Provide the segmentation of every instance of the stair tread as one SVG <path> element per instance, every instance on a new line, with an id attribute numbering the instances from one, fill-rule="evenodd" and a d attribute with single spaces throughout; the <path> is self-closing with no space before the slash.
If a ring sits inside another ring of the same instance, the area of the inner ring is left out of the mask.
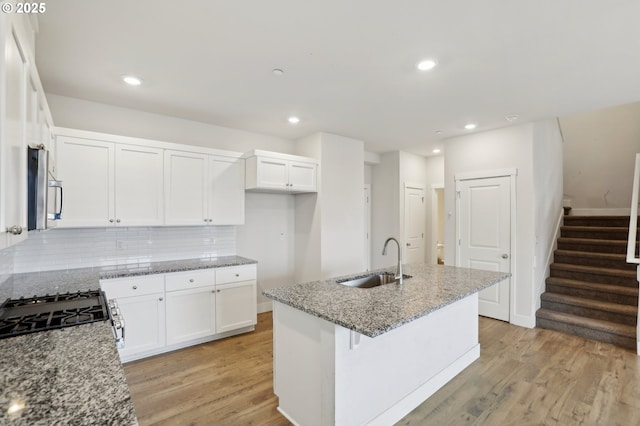
<path id="1" fill-rule="evenodd" d="M 631 217 L 628 215 L 565 215 L 564 217 L 565 219 L 569 218 L 569 220 L 573 220 L 594 219 L 598 220 L 601 219 L 606 219 L 617 220 L 622 218 L 626 218 L 627 220 Z"/>
<path id="2" fill-rule="evenodd" d="M 609 253 L 591 252 L 575 250 L 558 249 L 554 251 L 557 254 L 561 254 L 569 256 L 583 257 L 594 258 L 603 258 L 615 260 L 620 260 L 626 262 L 626 254 Z"/>
<path id="3" fill-rule="evenodd" d="M 540 308 L 536 313 L 537 317 L 587 328 L 619 335 L 635 339 L 636 337 L 636 326 L 622 324 L 604 320 L 594 319 L 576 315 L 559 312 L 543 308 Z"/>
<path id="4" fill-rule="evenodd" d="M 614 293 L 632 296 L 638 296 L 638 287 L 629 287 L 610 284 L 597 283 L 566 278 L 556 277 L 548 277 L 546 281 L 548 283 L 558 285 L 564 285 L 577 288 L 592 290 L 609 293 Z"/>
<path id="5" fill-rule="evenodd" d="M 629 227 L 627 226 L 619 227 L 621 226 L 598 226 L 578 225 L 562 225 L 561 228 L 569 228 L 575 230 L 583 230 L 612 231 L 610 230 L 619 231 L 628 231 Z"/>
<path id="6" fill-rule="evenodd" d="M 542 300 L 567 304 L 593 309 L 596 309 L 609 312 L 633 316 L 637 316 L 637 306 L 626 305 L 613 302 L 591 299 L 582 297 L 549 292 L 546 292 L 541 295 Z"/>
<path id="7" fill-rule="evenodd" d="M 561 263 L 554 263 L 549 266 L 553 269 L 561 269 L 574 271 L 579 272 L 614 275 L 621 275 L 636 278 L 636 271 L 632 271 L 628 270 L 613 268 L 607 268 L 590 266 L 580 265 Z"/>
<path id="8" fill-rule="evenodd" d="M 627 246 L 627 240 L 616 240 L 598 239 L 588 238 L 566 237 L 559 237 L 558 242 L 570 243 L 583 244 L 604 245 Z M 640 244 L 640 242 L 636 242 L 636 244 Z"/>

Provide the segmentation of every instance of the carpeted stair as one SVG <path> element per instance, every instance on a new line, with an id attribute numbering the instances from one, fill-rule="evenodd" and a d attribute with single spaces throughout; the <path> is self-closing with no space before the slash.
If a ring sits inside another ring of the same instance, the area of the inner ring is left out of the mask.
<path id="1" fill-rule="evenodd" d="M 546 281 L 546 292 L 541 295 L 541 307 L 536 314 L 538 327 L 551 329 L 636 350 L 636 330 L 638 303 L 638 286 L 636 265 L 626 263 L 626 256 L 629 216 L 570 216 L 566 215 L 564 220 L 549 277 Z"/>

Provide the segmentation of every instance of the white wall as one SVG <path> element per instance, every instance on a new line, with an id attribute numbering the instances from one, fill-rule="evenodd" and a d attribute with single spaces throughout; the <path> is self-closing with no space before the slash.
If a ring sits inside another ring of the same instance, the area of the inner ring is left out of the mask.
<path id="1" fill-rule="evenodd" d="M 501 129 L 446 140 L 445 169 L 445 208 L 447 213 L 445 251 L 445 264 L 455 265 L 456 216 L 455 207 L 455 175 L 460 173 L 486 171 L 509 168 L 517 168 L 516 187 L 517 194 L 515 200 L 517 208 L 516 225 L 515 250 L 512 254 L 514 261 L 512 270 L 511 315 L 511 323 L 530 327 L 535 326 L 535 315 L 532 285 L 534 246 L 534 213 L 532 148 L 533 138 L 533 124 Z"/>
<path id="2" fill-rule="evenodd" d="M 295 196 L 295 282 L 306 282 L 320 280 L 322 276 L 321 242 L 322 238 L 321 198 L 322 194 L 322 172 L 324 168 L 321 161 L 318 168 L 317 181 L 318 193 L 312 194 L 301 194 Z M 297 154 L 313 158 L 320 159 L 322 154 L 321 143 L 321 134 L 317 133 L 304 138 L 297 141 Z"/>
<path id="3" fill-rule="evenodd" d="M 535 218 L 535 242 L 533 292 L 534 309 L 537 310 L 540 306 L 540 295 L 545 291 L 545 281 L 549 274 L 549 266 L 553 259 L 552 255 L 557 243 L 557 234 L 562 216 L 563 186 L 563 143 L 559 125 L 557 120 L 547 120 L 533 124 L 533 170 Z"/>
<path id="4" fill-rule="evenodd" d="M 296 280 L 301 281 L 309 281 L 364 271 L 364 259 L 362 247 L 364 235 L 363 217 L 364 211 L 363 193 L 364 179 L 364 143 L 360 141 L 333 134 L 319 133 L 298 141 L 298 154 L 312 157 L 321 161 L 318 176 L 318 195 L 299 196 L 296 200 Z M 320 265 L 315 262 L 319 250 Z"/>
<path id="5" fill-rule="evenodd" d="M 372 238 L 371 261 L 372 269 L 394 266 L 397 262 L 392 255 L 382 256 L 381 252 L 386 238 L 393 236 L 397 238 L 400 234 L 400 194 L 399 190 L 400 184 L 400 152 L 383 153 L 380 157 L 380 163 L 372 166 Z"/>
<path id="6" fill-rule="evenodd" d="M 261 149 L 292 154 L 295 150 L 293 141 L 235 129 L 136 110 L 51 94 L 46 94 L 56 126 L 84 130 L 177 143 L 243 152 L 255 149 Z"/>
<path id="7" fill-rule="evenodd" d="M 581 209 L 612 209 L 598 213 L 629 214 L 631 199 L 634 157 L 640 150 L 640 102 L 562 117 L 560 123 L 564 140 L 564 196 L 572 201 L 573 214 L 582 214 Z"/>
<path id="8" fill-rule="evenodd" d="M 242 255 L 258 261 L 258 312 L 271 311 L 272 301 L 261 295 L 263 290 L 294 284 L 295 257 L 294 252 L 295 211 L 295 195 L 277 194 L 246 193 L 246 207 L 245 224 L 236 228 L 236 239 L 237 252 Z"/>

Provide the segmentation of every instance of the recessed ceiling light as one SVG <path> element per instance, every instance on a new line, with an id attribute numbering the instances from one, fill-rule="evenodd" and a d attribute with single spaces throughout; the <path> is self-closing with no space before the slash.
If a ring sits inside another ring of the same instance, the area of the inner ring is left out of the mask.
<path id="1" fill-rule="evenodd" d="M 514 115 L 509 115 L 505 116 L 505 119 L 510 122 L 513 122 L 519 119 L 519 115 L 512 114 Z"/>
<path id="2" fill-rule="evenodd" d="M 289 123 L 293 124 L 297 124 L 301 121 L 300 120 L 299 118 L 295 116 L 292 116 L 288 118 Z"/>
<path id="3" fill-rule="evenodd" d="M 476 128 L 477 126 L 477 124 L 473 123 L 469 123 L 464 126 L 464 128 L 468 130 L 472 130 Z"/>
<path id="4" fill-rule="evenodd" d="M 441 152 L 441 150 L 439 149 L 434 149 L 433 148 L 432 153 L 437 154 Z"/>
<path id="5" fill-rule="evenodd" d="M 434 132 L 436 133 L 434 134 L 441 135 L 443 134 L 443 131 L 439 130 Z"/>
<path id="6" fill-rule="evenodd" d="M 272 70 L 272 73 L 277 76 L 282 76 L 284 75 L 284 71 L 282 69 L 276 68 Z"/>
<path id="7" fill-rule="evenodd" d="M 127 84 L 131 86 L 138 86 L 142 84 L 142 80 L 139 78 L 134 76 L 128 75 L 124 75 L 123 77 L 122 75 L 122 80 Z"/>
<path id="8" fill-rule="evenodd" d="M 416 66 L 418 70 L 423 71 L 428 71 L 433 69 L 437 65 L 437 61 L 434 59 L 427 59 L 420 61 Z"/>

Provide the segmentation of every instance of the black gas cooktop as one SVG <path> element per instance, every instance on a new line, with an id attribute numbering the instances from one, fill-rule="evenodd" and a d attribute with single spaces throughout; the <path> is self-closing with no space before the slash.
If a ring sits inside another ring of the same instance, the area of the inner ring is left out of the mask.
<path id="1" fill-rule="evenodd" d="M 105 295 L 100 289 L 81 292 L 41 296 L 35 296 L 31 298 L 7 299 L 0 307 L 0 339 L 31 333 L 108 320 L 109 316 L 107 309 Z"/>

